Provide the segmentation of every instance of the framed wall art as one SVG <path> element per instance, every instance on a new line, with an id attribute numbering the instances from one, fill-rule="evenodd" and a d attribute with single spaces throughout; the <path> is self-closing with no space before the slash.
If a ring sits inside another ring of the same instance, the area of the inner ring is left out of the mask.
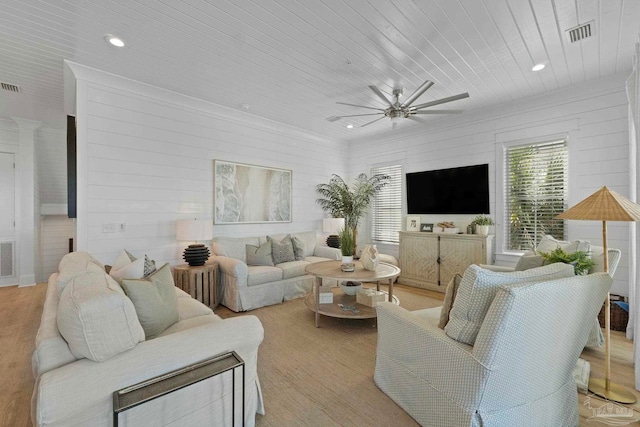
<path id="1" fill-rule="evenodd" d="M 423 232 L 433 232 L 434 224 L 432 223 L 421 223 L 420 227 L 420 231 Z"/>
<path id="2" fill-rule="evenodd" d="M 406 231 L 419 231 L 420 229 L 420 216 L 407 216 L 406 221 Z"/>
<path id="3" fill-rule="evenodd" d="M 214 224 L 269 223 L 292 222 L 291 210 L 292 204 L 292 171 L 290 170 L 237 163 L 219 160 L 214 160 Z"/>

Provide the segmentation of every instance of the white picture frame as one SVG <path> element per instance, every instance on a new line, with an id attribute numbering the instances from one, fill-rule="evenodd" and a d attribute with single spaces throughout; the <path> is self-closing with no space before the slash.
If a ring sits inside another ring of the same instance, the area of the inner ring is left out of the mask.
<path id="1" fill-rule="evenodd" d="M 214 224 L 267 223 L 281 223 L 292 222 L 292 170 L 259 166 L 219 160 L 214 160 Z"/>
<path id="2" fill-rule="evenodd" d="M 420 216 L 407 216 L 406 221 L 406 231 L 419 231 L 421 222 Z"/>

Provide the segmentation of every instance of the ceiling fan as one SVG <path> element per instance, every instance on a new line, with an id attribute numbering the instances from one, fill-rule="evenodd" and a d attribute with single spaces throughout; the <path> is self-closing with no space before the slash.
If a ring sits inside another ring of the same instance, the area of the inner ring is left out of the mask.
<path id="1" fill-rule="evenodd" d="M 338 104 L 380 111 L 377 113 L 334 116 L 338 118 L 368 116 L 383 115 L 380 117 L 359 127 L 364 127 L 383 119 L 387 116 L 392 122 L 393 129 L 397 124 L 397 122 L 403 119 L 410 119 L 417 120 L 416 115 L 431 114 L 453 114 L 462 113 L 462 110 L 423 110 L 423 109 L 469 97 L 469 93 L 464 93 L 444 98 L 413 106 L 412 105 L 418 98 L 434 84 L 431 80 L 426 80 L 423 84 L 416 89 L 408 98 L 405 102 L 401 103 L 400 98 L 403 93 L 403 88 L 395 88 L 392 93 L 393 97 L 393 101 L 389 99 L 375 86 L 368 86 L 388 107 L 385 109 L 339 102 L 336 103 Z"/>

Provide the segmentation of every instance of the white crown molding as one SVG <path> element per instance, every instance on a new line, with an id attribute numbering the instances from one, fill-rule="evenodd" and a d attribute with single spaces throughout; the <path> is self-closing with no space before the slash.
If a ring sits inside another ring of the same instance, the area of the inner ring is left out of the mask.
<path id="1" fill-rule="evenodd" d="M 114 88 L 179 106 L 184 108 L 196 110 L 203 113 L 214 115 L 219 118 L 252 128 L 288 136 L 308 141 L 310 140 L 319 142 L 323 144 L 340 145 L 342 141 L 335 140 L 275 121 L 239 111 L 207 101 L 142 82 L 70 61 L 65 60 L 65 64 L 73 74 L 75 79 Z M 72 83 L 65 81 L 65 87 Z"/>

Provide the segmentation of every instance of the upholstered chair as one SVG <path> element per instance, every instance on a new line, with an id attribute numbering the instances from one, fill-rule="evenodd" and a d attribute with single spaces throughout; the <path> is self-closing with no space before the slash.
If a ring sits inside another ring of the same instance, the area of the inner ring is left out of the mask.
<path id="1" fill-rule="evenodd" d="M 579 424 L 576 387 L 572 374 L 589 334 L 593 319 L 597 314 L 612 283 L 612 278 L 602 272 L 589 275 L 570 277 L 543 282 L 498 286 L 472 346 L 455 340 L 437 326 L 439 316 L 428 317 L 419 312 L 410 312 L 392 303 L 382 303 L 377 306 L 378 320 L 378 344 L 374 379 L 377 386 L 423 426 L 575 426 Z"/>

